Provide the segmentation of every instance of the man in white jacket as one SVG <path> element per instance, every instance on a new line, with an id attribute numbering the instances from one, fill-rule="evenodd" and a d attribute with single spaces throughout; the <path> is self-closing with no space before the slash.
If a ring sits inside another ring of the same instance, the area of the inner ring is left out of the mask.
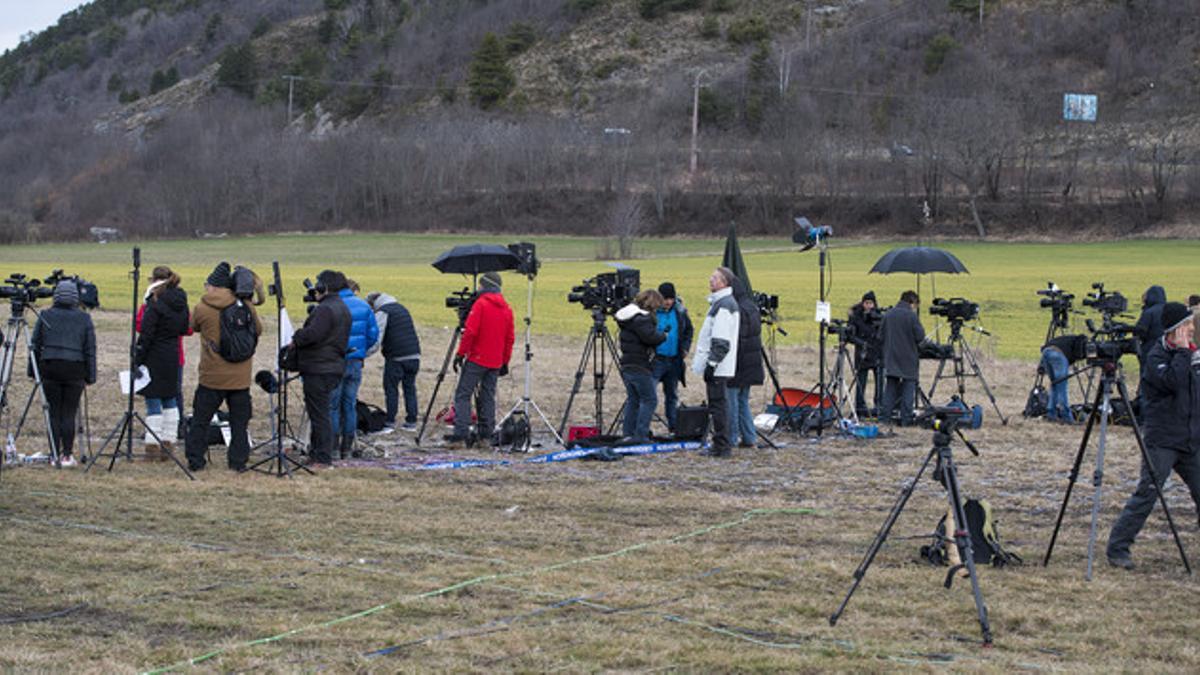
<path id="1" fill-rule="evenodd" d="M 692 372 L 703 376 L 705 382 L 708 411 L 712 430 L 711 447 L 705 454 L 716 457 L 730 457 L 732 453 L 729 442 L 726 388 L 728 379 L 734 376 L 736 369 L 740 317 L 738 305 L 732 294 L 732 285 L 736 277 L 728 268 L 718 267 L 710 277 L 709 282 L 711 293 L 708 299 L 710 306 L 699 335 L 696 352 L 692 364 Z"/>

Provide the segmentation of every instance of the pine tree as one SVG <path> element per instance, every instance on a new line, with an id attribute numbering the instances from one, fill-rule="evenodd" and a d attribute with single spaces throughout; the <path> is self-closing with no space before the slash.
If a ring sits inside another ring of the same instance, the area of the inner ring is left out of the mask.
<path id="1" fill-rule="evenodd" d="M 468 83 L 472 99 L 481 109 L 489 110 L 507 98 L 515 86 L 515 78 L 507 63 L 505 50 L 499 38 L 494 33 L 488 32 L 484 37 L 469 66 Z"/>
<path id="2" fill-rule="evenodd" d="M 251 98 L 255 95 L 256 88 L 257 66 L 253 48 L 248 42 L 239 46 L 231 47 L 225 50 L 219 60 L 219 68 L 217 74 L 218 83 L 236 92 Z"/>

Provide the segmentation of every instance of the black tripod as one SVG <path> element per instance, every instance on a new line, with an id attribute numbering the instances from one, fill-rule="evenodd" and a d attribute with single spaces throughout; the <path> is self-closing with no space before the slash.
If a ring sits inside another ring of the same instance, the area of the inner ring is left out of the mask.
<path id="1" fill-rule="evenodd" d="M 1043 562 L 1048 565 L 1074 485 L 1079 476 L 1080 466 L 1094 427 L 1099 420 L 1099 435 L 1096 459 L 1096 467 L 1093 477 L 1094 492 L 1088 546 L 1087 565 L 1085 579 L 1090 581 L 1092 577 L 1098 518 L 1102 498 L 1103 476 L 1107 431 L 1110 419 L 1112 392 L 1114 385 L 1128 408 L 1130 399 L 1119 361 L 1105 360 L 1091 365 L 1099 370 L 1100 381 L 1082 439 L 1071 470 L 1067 488 Z M 1190 565 L 1166 501 L 1143 439 L 1136 417 L 1129 415 L 1133 430 L 1141 454 L 1143 465 L 1151 477 L 1186 571 L 1191 574 Z"/>
<path id="2" fill-rule="evenodd" d="M 930 408 L 926 415 L 934 429 L 933 446 L 913 478 L 906 484 L 854 574 L 854 580 L 848 592 L 836 611 L 828 618 L 831 626 L 836 624 L 886 539 L 931 460 L 938 458 L 934 476 L 946 489 L 950 507 L 954 517 L 954 540 L 962 563 L 951 568 L 946 575 L 944 586 L 950 588 L 955 577 L 965 565 L 970 579 L 984 645 L 991 645 L 992 638 L 987 609 L 980 588 L 955 465 L 952 457 L 951 446 L 953 435 L 957 434 L 971 452 L 978 457 L 978 450 L 956 429 L 963 412 L 956 408 Z"/>
<path id="3" fill-rule="evenodd" d="M 10 438 L 15 441 L 19 436 L 34 396 L 39 396 L 41 401 L 51 459 L 57 468 L 61 468 L 61 456 L 55 440 L 50 416 L 49 405 L 43 388 L 39 365 L 32 352 L 32 346 L 29 341 L 29 326 L 24 314 L 26 309 L 37 312 L 29 304 L 28 290 L 11 300 L 11 315 L 7 322 L 3 347 L 3 353 L 0 357 L 0 414 L 7 408 L 9 390 L 16 365 L 16 357 L 20 340 L 24 337 L 29 353 L 29 362 L 32 369 L 34 384 L 15 432 Z"/>
<path id="4" fill-rule="evenodd" d="M 967 377 L 974 377 L 978 379 L 1003 425 L 1007 425 L 1007 419 L 1001 411 L 978 363 L 977 358 L 962 334 L 963 320 L 954 317 L 950 320 L 951 332 L 948 344 L 953 348 L 952 356 L 944 356 L 939 359 L 939 365 L 927 396 L 931 401 L 941 379 L 953 377 L 956 382 L 959 399 L 965 401 L 965 381 Z M 943 374 L 947 361 L 953 362 L 953 374 Z M 976 328 L 982 333 L 990 334 L 980 328 Z M 966 372 L 966 366 L 970 366 L 971 372 Z"/>
<path id="5" fill-rule="evenodd" d="M 134 401 L 136 374 L 138 370 L 136 362 L 137 314 L 139 299 L 140 266 L 141 262 L 140 248 L 134 247 L 132 251 L 133 268 L 130 272 L 133 282 L 130 328 L 129 363 L 129 387 L 127 399 L 127 407 L 120 422 L 116 425 L 90 460 L 84 472 L 90 471 L 101 457 L 106 455 L 105 450 L 115 438 L 108 468 L 110 473 L 115 466 L 117 458 L 122 454 L 121 445 L 125 443 L 124 455 L 127 461 L 133 461 L 133 453 L 134 423 L 140 424 L 166 454 L 185 474 L 190 480 L 195 480 L 194 476 L 178 458 L 171 447 L 163 443 L 156 433 L 148 427 L 143 417 L 135 410 Z"/>
<path id="6" fill-rule="evenodd" d="M 465 327 L 465 322 L 471 305 L 467 304 L 458 307 L 458 321 L 449 344 L 441 367 L 437 376 L 434 388 L 430 398 L 414 443 L 419 447 L 432 410 L 436 402 L 438 393 L 452 362 L 459 340 Z M 466 298 L 466 294 L 459 297 Z"/>
<path id="7" fill-rule="evenodd" d="M 294 377 L 290 376 L 282 367 L 280 359 L 276 359 L 274 376 L 275 384 L 273 407 L 271 415 L 273 423 L 273 434 L 271 438 L 255 446 L 254 450 L 265 447 L 271 447 L 271 451 L 266 457 L 249 466 L 248 469 L 283 477 L 291 477 L 294 469 L 299 468 L 312 475 L 313 471 L 290 455 L 285 449 L 285 441 L 291 441 L 293 447 L 303 444 L 294 435 L 288 421 L 288 386 Z M 269 289 L 270 294 L 275 296 L 277 305 L 277 325 L 278 345 L 283 348 L 285 339 L 290 342 L 291 336 L 283 334 L 286 314 L 286 306 L 278 260 L 272 262 L 273 282 Z"/>
<path id="8" fill-rule="evenodd" d="M 607 377 L 608 357 L 614 363 L 620 363 L 619 355 L 612 337 L 607 327 L 606 316 L 602 308 L 592 308 L 592 324 L 587 337 L 579 364 L 574 374 L 573 386 L 568 399 L 558 431 L 559 438 L 565 438 L 564 433 L 575 398 L 580 391 L 582 379 L 589 363 L 592 367 L 595 410 L 595 428 L 603 432 L 603 393 Z"/>

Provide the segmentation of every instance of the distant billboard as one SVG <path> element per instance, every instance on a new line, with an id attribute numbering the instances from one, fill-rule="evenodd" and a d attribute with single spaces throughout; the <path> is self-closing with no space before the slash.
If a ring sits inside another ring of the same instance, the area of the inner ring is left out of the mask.
<path id="1" fill-rule="evenodd" d="M 1098 104 L 1097 95 L 1064 93 L 1063 118 L 1067 121 L 1076 121 L 1095 122 L 1097 118 L 1097 110 Z"/>

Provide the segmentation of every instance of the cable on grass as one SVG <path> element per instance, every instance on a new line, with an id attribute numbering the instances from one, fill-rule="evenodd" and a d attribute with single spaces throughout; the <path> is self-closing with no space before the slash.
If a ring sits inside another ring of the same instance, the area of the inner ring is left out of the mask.
<path id="1" fill-rule="evenodd" d="M 70 607 L 48 613 L 36 614 L 12 617 L 0 617 L 0 624 L 11 624 L 44 621 L 65 616 L 88 607 L 88 603 L 81 603 Z"/>

